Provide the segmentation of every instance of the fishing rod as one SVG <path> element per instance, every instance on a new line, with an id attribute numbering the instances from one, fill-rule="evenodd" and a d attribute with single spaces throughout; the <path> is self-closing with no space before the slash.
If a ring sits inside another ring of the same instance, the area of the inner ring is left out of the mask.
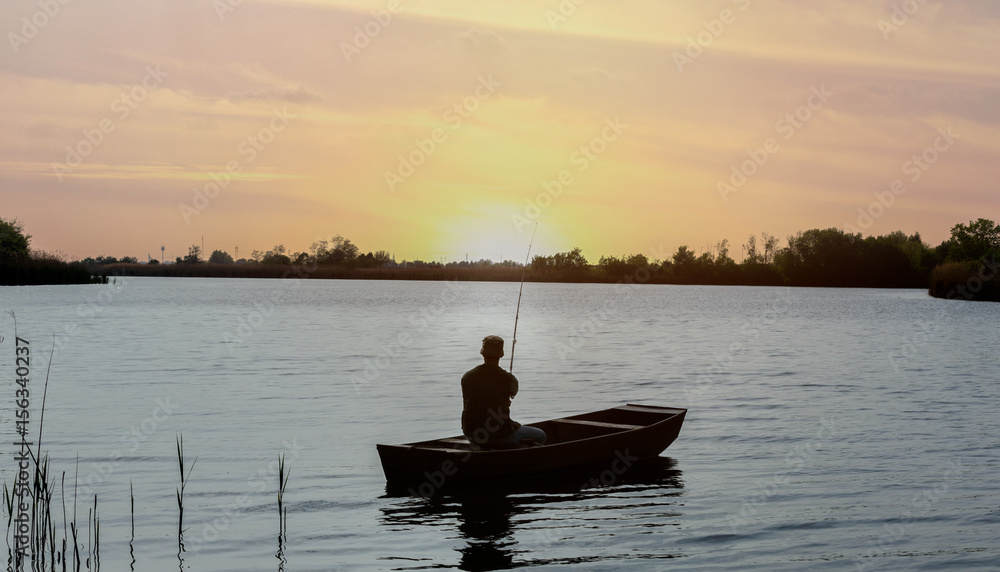
<path id="1" fill-rule="evenodd" d="M 513 337 L 512 336 L 511 351 L 511 357 L 509 370 L 512 374 L 514 352 L 517 340 L 516 339 L 516 333 L 519 315 L 519 310 L 523 289 L 524 280 L 531 249 L 535 235 L 537 231 L 538 222 L 534 228 L 522 272 L 522 277 L 519 292 Z"/>

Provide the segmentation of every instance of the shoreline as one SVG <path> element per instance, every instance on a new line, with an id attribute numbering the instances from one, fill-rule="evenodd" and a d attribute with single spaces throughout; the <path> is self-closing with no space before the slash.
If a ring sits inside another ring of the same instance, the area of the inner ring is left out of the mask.
<path id="1" fill-rule="evenodd" d="M 0 284 L 6 286 L 31 286 L 69 284 L 104 283 L 114 277 L 230 278 L 259 279 L 378 280 L 405 281 L 516 282 L 522 281 L 522 267 L 510 266 L 479 267 L 475 266 L 437 266 L 370 268 L 346 268 L 342 266 L 316 266 L 269 264 L 149 264 L 115 263 L 92 267 L 72 264 L 56 267 L 34 265 L 15 268 L 15 273 L 0 272 L 4 279 Z M 569 271 L 539 271 L 530 267 L 523 274 L 524 281 L 534 283 L 595 284 L 642 284 L 710 286 L 785 287 L 869 289 L 917 289 L 926 291 L 929 296 L 941 299 L 1000 302 L 1000 264 L 988 261 L 951 263 L 935 268 L 928 280 L 915 280 L 880 284 L 876 279 L 827 284 L 817 280 L 799 281 L 778 278 L 775 274 L 764 277 L 748 268 L 747 280 L 740 280 L 733 276 L 716 280 L 679 280 L 655 267 L 641 267 L 620 276 L 610 274 L 595 266 Z M 11 278 L 25 278 L 22 284 L 13 284 Z"/>
<path id="2" fill-rule="evenodd" d="M 640 267 L 621 275 L 605 273 L 595 266 L 573 271 L 541 271 L 530 268 L 523 272 L 523 267 L 497 266 L 486 268 L 469 266 L 370 268 L 347 268 L 340 266 L 315 266 L 311 268 L 297 265 L 233 264 L 175 264 L 159 265 L 118 263 L 94 268 L 90 272 L 110 276 L 135 276 L 196 278 L 219 278 L 306 279 L 453 281 L 486 282 L 521 282 L 544 283 L 590 284 L 652 284 L 675 285 L 791 287 L 910 289 L 928 289 L 928 282 L 921 280 L 908 283 L 879 284 L 862 282 L 825 284 L 812 281 L 799 283 L 772 275 L 765 277 L 754 275 L 745 280 L 723 278 L 716 280 L 686 280 L 667 275 L 653 267 Z"/>

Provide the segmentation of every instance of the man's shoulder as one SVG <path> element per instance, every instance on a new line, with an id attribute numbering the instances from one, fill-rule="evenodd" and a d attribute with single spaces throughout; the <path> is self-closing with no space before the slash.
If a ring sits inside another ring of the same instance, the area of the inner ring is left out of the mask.
<path id="1" fill-rule="evenodd" d="M 462 380 L 463 384 L 469 381 L 481 376 L 481 372 L 482 364 L 469 370 L 462 376 Z"/>
<path id="2" fill-rule="evenodd" d="M 487 364 L 480 364 L 465 373 L 462 378 L 463 380 L 481 377 L 498 377 L 513 378 L 513 375 L 500 367 Z"/>

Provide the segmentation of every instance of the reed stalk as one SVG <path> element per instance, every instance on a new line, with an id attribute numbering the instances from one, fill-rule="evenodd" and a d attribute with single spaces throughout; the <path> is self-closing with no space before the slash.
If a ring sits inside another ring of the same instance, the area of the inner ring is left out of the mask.
<path id="1" fill-rule="evenodd" d="M 73 562 L 76 572 L 79 572 L 80 566 L 80 557 L 78 537 L 77 514 L 77 488 L 78 480 L 79 458 L 77 454 L 76 467 L 76 473 L 74 479 L 74 485 L 73 489 L 74 493 L 73 506 L 73 519 L 69 524 L 72 535 L 74 546 L 73 554 L 74 558 Z"/>
<path id="2" fill-rule="evenodd" d="M 283 502 L 284 495 L 290 475 L 290 469 L 286 470 L 284 453 L 279 453 L 278 460 L 278 494 L 277 494 L 279 521 L 278 550 L 275 556 L 279 561 L 279 572 L 284 571 L 284 566 L 287 561 L 284 555 L 284 551 L 287 540 L 287 507 L 284 507 Z"/>
<path id="3" fill-rule="evenodd" d="M 91 568 L 96 572 L 99 568 L 100 522 L 98 508 L 98 495 L 94 494 L 94 504 L 92 510 L 92 521 L 88 521 L 88 539 L 90 539 L 90 528 L 92 527 L 93 531 L 92 540 L 92 544 L 88 546 L 88 568 Z"/>
<path id="4" fill-rule="evenodd" d="M 131 529 L 131 536 L 129 544 L 131 561 L 131 569 L 134 570 L 136 561 L 134 551 L 135 528 L 134 519 L 135 512 L 134 493 L 133 485 L 130 478 L 130 507 Z"/>
<path id="5" fill-rule="evenodd" d="M 183 521 L 184 505 L 183 503 L 184 493 L 195 464 L 196 464 L 197 458 L 193 461 L 185 476 L 185 469 L 183 445 L 183 437 L 181 433 L 177 438 L 177 450 L 181 483 L 177 491 L 177 499 L 179 512 L 178 529 L 178 535 L 179 549 L 183 550 L 182 540 L 183 530 Z"/>
<path id="6" fill-rule="evenodd" d="M 85 562 L 86 566 L 89 570 L 91 566 L 92 554 L 92 529 L 91 525 L 93 514 L 93 510 L 88 508 L 87 529 L 87 554 Z"/>
<path id="7" fill-rule="evenodd" d="M 67 530 L 66 504 L 65 487 L 65 472 L 63 472 L 61 482 L 61 496 L 64 521 L 64 535 L 62 543 L 61 559 L 63 566 L 63 572 L 66 572 L 66 561 L 67 543 L 69 536 Z"/>
<path id="8" fill-rule="evenodd" d="M 4 497 L 3 502 L 7 510 L 8 518 L 6 540 L 9 555 L 8 562 L 8 569 L 13 569 L 13 552 L 10 543 L 10 531 L 13 520 L 13 512 L 14 506 L 13 497 L 8 488 L 6 482 L 4 482 Z M 15 473 L 15 490 L 16 488 L 17 476 Z"/>
<path id="9" fill-rule="evenodd" d="M 287 507 L 283 507 L 283 499 L 290 475 L 290 469 L 286 472 L 285 465 L 285 460 L 284 453 L 280 453 L 278 458 L 279 462 L 279 477 L 278 482 L 279 486 L 277 499 L 278 503 L 279 521 L 279 535 L 284 536 L 286 531 L 287 517 Z"/>

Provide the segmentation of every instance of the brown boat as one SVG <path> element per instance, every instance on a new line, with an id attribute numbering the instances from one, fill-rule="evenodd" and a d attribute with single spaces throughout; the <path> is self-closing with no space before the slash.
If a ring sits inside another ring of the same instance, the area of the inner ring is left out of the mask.
<path id="1" fill-rule="evenodd" d="M 637 461 L 659 455 L 678 437 L 687 409 L 629 404 L 609 409 L 530 424 L 545 431 L 547 444 L 494 449 L 476 448 L 463 436 L 459 436 L 400 445 L 377 445 L 384 472 L 390 485 L 416 485 L 414 491 L 426 497 L 443 488 L 494 480 L 503 480 L 554 475 L 569 470 L 604 467 L 613 474 L 621 474 Z"/>

